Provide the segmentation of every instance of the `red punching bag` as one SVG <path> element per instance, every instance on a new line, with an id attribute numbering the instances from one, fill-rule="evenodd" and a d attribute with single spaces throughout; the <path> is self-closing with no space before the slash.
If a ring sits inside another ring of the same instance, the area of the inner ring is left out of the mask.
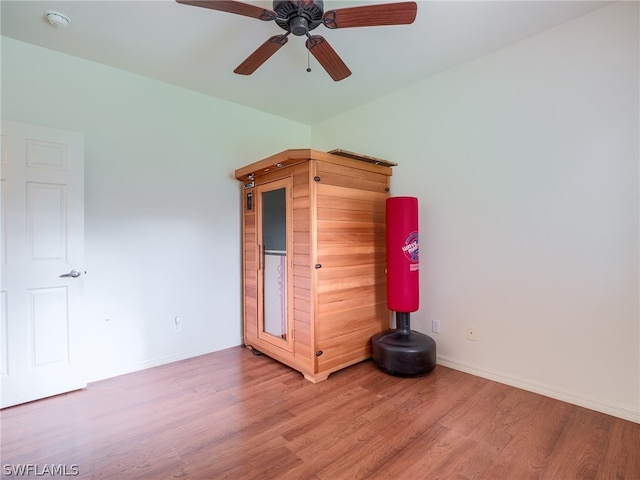
<path id="1" fill-rule="evenodd" d="M 416 312 L 419 307 L 419 255 L 418 232 L 418 201 L 416 197 L 390 197 L 386 201 L 386 249 L 387 271 L 387 304 L 389 309 L 398 312 Z"/>
<path id="2" fill-rule="evenodd" d="M 418 231 L 418 202 L 416 197 L 391 197 L 386 200 L 386 248 L 387 270 L 387 304 L 389 309 L 395 311 L 397 328 L 375 334 L 372 338 L 372 357 L 376 365 L 385 372 L 396 376 L 411 377 L 421 376 L 433 370 L 436 365 L 436 345 L 433 339 L 422 333 L 410 329 L 410 313 L 419 309 L 419 254 Z"/>

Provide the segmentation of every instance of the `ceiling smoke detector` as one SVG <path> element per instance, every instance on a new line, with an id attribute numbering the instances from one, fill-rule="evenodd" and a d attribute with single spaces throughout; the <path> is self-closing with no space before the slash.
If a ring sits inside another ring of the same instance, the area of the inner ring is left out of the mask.
<path id="1" fill-rule="evenodd" d="M 55 11 L 46 11 L 45 16 L 47 20 L 52 26 L 57 27 L 65 27 L 69 25 L 70 21 L 69 17 L 59 12 Z"/>

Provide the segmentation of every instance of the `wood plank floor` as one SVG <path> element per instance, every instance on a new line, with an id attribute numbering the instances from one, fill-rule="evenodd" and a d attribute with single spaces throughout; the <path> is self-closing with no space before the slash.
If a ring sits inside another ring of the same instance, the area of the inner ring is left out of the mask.
<path id="1" fill-rule="evenodd" d="M 370 360 L 330 375 L 329 380 L 315 385 L 304 380 L 300 374 L 269 358 L 239 347 L 90 384 L 88 389 L 6 409 L 0 413 L 2 475 L 7 475 L 6 466 L 20 464 L 78 466 L 78 478 L 97 479 L 327 479 L 471 479 L 503 480 L 539 479 L 561 480 L 613 479 L 640 480 L 640 425 L 439 366 L 426 378 L 402 379 L 381 373 Z"/>

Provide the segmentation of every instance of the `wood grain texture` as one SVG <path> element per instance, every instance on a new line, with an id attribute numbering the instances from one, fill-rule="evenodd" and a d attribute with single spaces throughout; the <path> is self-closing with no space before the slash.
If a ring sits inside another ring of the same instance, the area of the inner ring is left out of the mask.
<path id="1" fill-rule="evenodd" d="M 296 480 L 399 479 L 532 479 L 553 480 L 614 479 L 635 480 L 639 479 L 640 425 L 439 366 L 426 377 L 406 379 L 385 375 L 368 360 L 336 372 L 326 381 L 315 385 L 303 379 L 301 374 L 278 362 L 236 346 L 226 350 L 90 384 L 87 389 L 6 409 L 0 412 L 2 464 L 78 464 L 81 479 L 292 479 Z"/>
<path id="2" fill-rule="evenodd" d="M 236 177 L 245 181 L 252 172 L 255 177 L 255 186 L 244 191 L 255 191 L 254 211 L 244 210 L 244 265 L 245 317 L 244 342 L 249 346 L 299 369 L 307 379 L 316 382 L 326 379 L 329 373 L 371 356 L 370 338 L 376 333 L 390 327 L 390 313 L 386 307 L 385 242 L 385 202 L 389 195 L 389 178 L 392 172 L 389 167 L 310 150 L 290 150 L 257 162 L 236 171 Z M 292 254 L 287 302 L 293 304 L 290 317 L 294 329 L 284 342 L 273 340 L 261 331 L 260 322 L 262 286 L 256 244 L 260 242 L 260 190 L 286 180 L 290 185 L 291 210 L 287 215 L 287 226 L 291 225 Z"/>
<path id="3" fill-rule="evenodd" d="M 383 165 L 377 165 L 363 161 L 332 154 L 311 149 L 289 149 L 235 170 L 234 175 L 236 179 L 244 182 L 248 180 L 249 176 L 253 174 L 256 178 L 261 176 L 270 174 L 281 168 L 288 167 L 305 162 L 312 158 L 323 162 L 346 166 L 367 172 L 376 172 L 389 175 L 390 167 Z"/>

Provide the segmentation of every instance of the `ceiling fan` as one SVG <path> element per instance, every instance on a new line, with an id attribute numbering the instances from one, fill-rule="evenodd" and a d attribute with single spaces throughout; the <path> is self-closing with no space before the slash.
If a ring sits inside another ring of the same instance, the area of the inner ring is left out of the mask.
<path id="1" fill-rule="evenodd" d="M 233 71 L 238 74 L 250 75 L 283 46 L 287 43 L 289 35 L 306 36 L 306 47 L 334 81 L 340 81 L 352 74 L 350 70 L 323 36 L 308 33 L 321 25 L 330 29 L 374 26 L 411 24 L 416 19 L 417 5 L 414 1 L 386 4 L 377 4 L 343 8 L 324 11 L 323 0 L 273 0 L 273 10 L 271 10 L 234 0 L 175 0 L 181 4 L 196 6 L 255 18 L 265 21 L 275 21 L 286 33 L 270 37 Z"/>

